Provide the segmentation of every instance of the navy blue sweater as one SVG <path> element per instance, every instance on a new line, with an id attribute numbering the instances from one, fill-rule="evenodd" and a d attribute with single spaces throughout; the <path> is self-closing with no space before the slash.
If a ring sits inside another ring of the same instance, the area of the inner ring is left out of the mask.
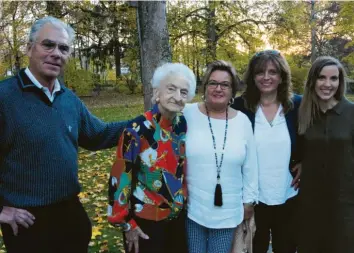
<path id="1" fill-rule="evenodd" d="M 80 187 L 78 179 L 78 146 L 91 150 L 109 148 L 117 145 L 118 139 L 126 125 L 126 121 L 106 124 L 91 114 L 77 96 L 62 84 L 52 104 L 44 93 L 32 83 L 22 69 L 18 75 L 0 82 L 0 197 L 3 205 L 19 207 L 28 207 L 48 205 L 74 196 L 80 192 Z"/>
<path id="2" fill-rule="evenodd" d="M 301 149 L 300 138 L 297 131 L 298 125 L 298 111 L 302 98 L 300 95 L 294 94 L 292 100 L 293 104 L 293 108 L 287 112 L 285 116 L 286 120 L 291 141 L 291 151 L 290 168 L 301 160 Z M 236 98 L 233 104 L 231 107 L 242 112 L 246 114 L 250 120 L 252 124 L 253 132 L 255 125 L 255 113 L 245 107 L 245 103 L 244 98 L 241 96 Z"/>

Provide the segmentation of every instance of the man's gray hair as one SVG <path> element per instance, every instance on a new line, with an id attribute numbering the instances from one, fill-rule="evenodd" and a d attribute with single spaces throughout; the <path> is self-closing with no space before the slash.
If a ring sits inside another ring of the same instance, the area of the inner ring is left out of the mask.
<path id="1" fill-rule="evenodd" d="M 190 68 L 185 65 L 181 63 L 166 63 L 156 69 L 153 76 L 151 83 L 153 88 L 155 89 L 159 87 L 162 80 L 163 80 L 169 76 L 179 76 L 185 78 L 187 81 L 189 86 L 188 95 L 188 101 L 192 100 L 195 95 L 196 87 L 196 80 L 195 76 L 193 72 Z"/>
<path id="2" fill-rule="evenodd" d="M 49 23 L 56 27 L 60 29 L 64 29 L 68 34 L 69 38 L 69 44 L 71 45 L 73 42 L 75 38 L 75 32 L 71 26 L 56 18 L 51 16 L 47 16 L 47 17 L 42 18 L 35 21 L 31 28 L 29 36 L 29 42 L 31 43 L 36 41 L 38 32 L 42 29 L 43 26 Z"/>

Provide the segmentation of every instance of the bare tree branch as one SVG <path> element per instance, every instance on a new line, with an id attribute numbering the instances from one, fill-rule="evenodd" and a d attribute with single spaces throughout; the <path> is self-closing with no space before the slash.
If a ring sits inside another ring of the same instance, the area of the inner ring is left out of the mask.
<path id="1" fill-rule="evenodd" d="M 170 36 L 173 41 L 175 41 L 185 36 L 193 34 L 194 35 L 199 35 L 199 36 L 204 38 L 208 35 L 207 34 L 200 31 L 192 30 L 190 31 L 189 31 L 179 34 L 175 36 L 171 35 Z"/>
<path id="2" fill-rule="evenodd" d="M 224 35 L 226 33 L 232 30 L 236 27 L 244 23 L 252 23 L 257 25 L 258 27 L 260 24 L 264 24 L 268 23 L 264 21 L 259 21 L 252 19 L 246 19 L 235 23 L 228 26 L 218 34 L 218 39 Z"/>

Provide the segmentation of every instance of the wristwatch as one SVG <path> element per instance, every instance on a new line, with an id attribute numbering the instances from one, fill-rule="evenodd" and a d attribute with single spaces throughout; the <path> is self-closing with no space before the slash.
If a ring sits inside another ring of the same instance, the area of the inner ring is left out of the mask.
<path id="1" fill-rule="evenodd" d="M 257 202 L 255 201 L 247 203 L 243 203 L 246 205 L 252 206 L 252 207 L 256 206 Z"/>
<path id="2" fill-rule="evenodd" d="M 127 232 L 131 230 L 131 225 L 129 223 L 125 223 L 121 226 L 124 232 Z"/>

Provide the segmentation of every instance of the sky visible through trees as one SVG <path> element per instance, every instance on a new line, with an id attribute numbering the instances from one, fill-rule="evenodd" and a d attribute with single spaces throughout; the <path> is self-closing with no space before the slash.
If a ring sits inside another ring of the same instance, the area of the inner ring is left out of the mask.
<path id="1" fill-rule="evenodd" d="M 223 59 L 233 63 L 241 77 L 251 56 L 256 52 L 265 48 L 278 49 L 287 57 L 292 70 L 295 90 L 301 92 L 304 77 L 313 59 L 320 55 L 330 55 L 338 58 L 344 63 L 350 77 L 354 77 L 353 66 L 354 62 L 353 45 L 354 24 L 353 20 L 354 2 L 350 1 L 331 2 L 317 1 L 187 1 L 173 0 L 166 2 L 166 11 L 160 15 L 166 15 L 168 32 L 167 34 L 172 60 L 185 63 L 193 70 L 199 81 L 207 64 L 216 59 Z M 28 30 L 33 21 L 46 15 L 51 15 L 70 23 L 77 33 L 73 54 L 64 74 L 65 83 L 79 93 L 84 93 L 93 89 L 98 85 L 114 85 L 117 91 L 124 86 L 133 93 L 141 90 L 141 63 L 143 58 L 140 51 L 138 16 L 139 2 L 127 1 L 82 1 L 74 2 L 44 1 L 38 2 L 1 1 L 0 6 L 0 79 L 13 74 L 29 63 L 25 53 Z M 156 42 L 162 38 L 156 35 Z"/>

